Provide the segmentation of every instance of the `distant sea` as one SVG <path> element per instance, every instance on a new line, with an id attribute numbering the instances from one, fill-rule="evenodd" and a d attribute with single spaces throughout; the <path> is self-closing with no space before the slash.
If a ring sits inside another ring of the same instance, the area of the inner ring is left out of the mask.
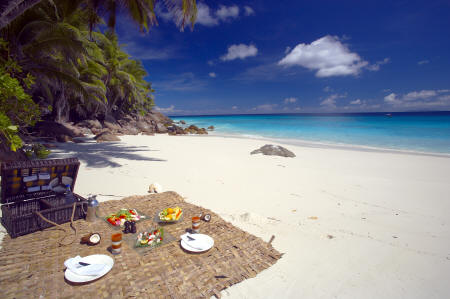
<path id="1" fill-rule="evenodd" d="M 340 114 L 275 114 L 253 115 L 226 115 L 204 116 L 171 116 L 176 121 L 183 120 L 190 124 L 194 124 L 200 127 L 207 127 L 212 125 L 216 128 L 212 134 L 228 136 L 275 139 L 285 143 L 318 146 L 356 147 L 362 149 L 378 149 L 397 150 L 450 155 L 450 112 L 412 112 L 410 113 L 362 113 Z"/>

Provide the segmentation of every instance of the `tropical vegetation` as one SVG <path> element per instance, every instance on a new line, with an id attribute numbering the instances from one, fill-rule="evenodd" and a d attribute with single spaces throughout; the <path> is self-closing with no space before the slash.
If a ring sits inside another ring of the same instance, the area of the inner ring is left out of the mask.
<path id="1" fill-rule="evenodd" d="M 102 120 L 110 116 L 118 118 L 124 115 L 144 114 L 151 110 L 154 105 L 153 90 L 150 83 L 144 79 L 148 74 L 141 62 L 130 58 L 120 45 L 115 30 L 116 16 L 119 8 L 125 9 L 141 30 L 148 31 L 151 26 L 157 24 L 155 10 L 156 0 L 131 0 L 127 1 L 101 0 L 13 0 L 6 3 L 0 16 L 0 142 L 6 142 L 13 152 L 22 146 L 20 135 L 26 133 L 26 129 L 42 119 L 58 121 L 74 121 L 96 118 Z M 196 13 L 196 0 L 165 0 L 164 3 L 182 29 L 187 22 L 194 24 Z M 107 20 L 107 25 L 103 20 L 104 16 Z"/>

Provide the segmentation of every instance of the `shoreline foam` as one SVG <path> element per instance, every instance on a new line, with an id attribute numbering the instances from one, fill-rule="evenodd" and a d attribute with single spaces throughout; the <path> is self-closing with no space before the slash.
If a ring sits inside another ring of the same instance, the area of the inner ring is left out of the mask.
<path id="1" fill-rule="evenodd" d="M 259 135 L 244 134 L 220 133 L 213 131 L 214 132 L 209 132 L 210 136 L 214 136 L 228 138 L 237 138 L 259 140 L 278 143 L 286 145 L 290 145 L 304 147 L 314 148 L 351 150 L 368 152 L 391 153 L 405 154 L 427 156 L 450 158 L 450 154 L 438 152 L 422 151 L 378 147 L 353 144 L 342 143 L 324 142 L 312 141 L 303 139 L 285 138 L 279 138 L 267 137 Z"/>

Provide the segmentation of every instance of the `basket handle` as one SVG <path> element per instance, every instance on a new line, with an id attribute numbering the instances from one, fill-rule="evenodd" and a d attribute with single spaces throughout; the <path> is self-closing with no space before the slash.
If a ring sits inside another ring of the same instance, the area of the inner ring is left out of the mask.
<path id="1" fill-rule="evenodd" d="M 75 227 L 73 225 L 73 221 L 76 208 L 76 201 L 73 205 L 72 213 L 70 221 L 70 227 L 74 230 L 75 234 L 75 236 L 70 243 L 63 243 L 63 239 L 64 241 L 69 235 L 65 228 L 58 224 L 44 217 L 39 211 L 35 211 L 35 215 L 36 214 L 43 220 L 61 229 L 66 233 L 61 240 L 58 241 L 59 246 L 64 246 L 71 245 L 75 240 L 77 236 L 77 231 Z"/>

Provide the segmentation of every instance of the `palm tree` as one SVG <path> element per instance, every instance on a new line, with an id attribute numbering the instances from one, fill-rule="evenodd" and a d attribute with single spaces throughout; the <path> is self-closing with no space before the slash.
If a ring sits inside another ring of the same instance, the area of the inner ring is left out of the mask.
<path id="1" fill-rule="evenodd" d="M 144 29 L 148 31 L 150 26 L 157 24 L 157 20 L 155 14 L 155 7 L 159 0 L 84 0 L 82 5 L 90 11 L 90 31 L 92 32 L 94 26 L 99 20 L 98 16 L 104 14 L 108 16 L 108 26 L 113 29 L 115 27 L 117 10 L 121 8 L 125 9 L 129 14 L 138 24 L 141 30 Z M 197 11 L 196 4 L 196 0 L 163 0 L 164 6 L 172 13 L 181 29 L 183 29 L 186 23 L 189 22 L 193 25 L 195 21 Z M 15 19 L 34 6 L 43 0 L 9 0 L 0 7 L 2 12 L 0 15 L 0 30 L 12 23 Z"/>
<path id="2" fill-rule="evenodd" d="M 81 101 L 106 101 L 106 89 L 100 84 L 91 80 L 83 81 L 80 77 L 79 69 L 90 63 L 91 69 L 93 64 L 93 53 L 100 52 L 97 46 L 86 38 L 88 30 L 86 14 L 79 10 L 75 0 L 58 1 L 58 7 L 42 3 L 38 9 L 29 10 L 6 29 L 2 33 L 9 42 L 11 50 L 10 54 L 25 73 L 31 74 L 37 80 L 31 91 L 36 101 L 51 107 L 53 119 L 60 120 L 67 118 L 71 107 L 71 102 Z"/>

